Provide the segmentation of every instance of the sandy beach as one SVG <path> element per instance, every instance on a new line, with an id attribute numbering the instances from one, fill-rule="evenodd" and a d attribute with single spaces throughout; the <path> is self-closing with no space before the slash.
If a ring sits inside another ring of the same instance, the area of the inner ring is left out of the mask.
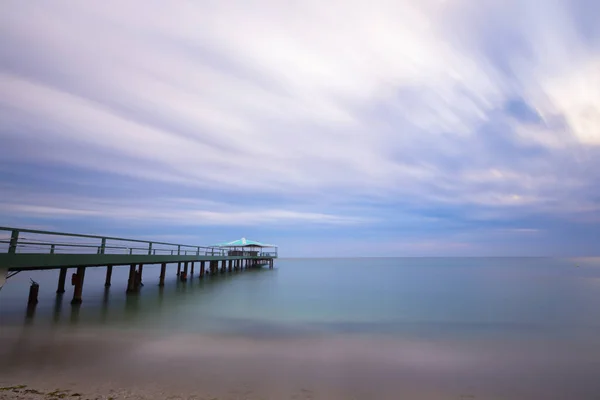
<path id="1" fill-rule="evenodd" d="M 138 331 L 98 330 L 56 330 L 47 332 L 33 331 L 26 335 L 18 329 L 5 329 L 2 333 L 3 343 L 7 344 L 0 353 L 0 368 L 3 372 L 0 381 L 2 399 L 41 399 L 68 398 L 95 399 L 297 399 L 412 399 L 416 400 L 459 399 L 562 399 L 565 393 L 577 393 L 577 381 L 585 382 L 593 377 L 592 368 L 587 375 L 569 376 L 570 384 L 554 385 L 543 378 L 567 373 L 570 365 L 587 363 L 591 366 L 599 357 L 582 348 L 577 352 L 556 350 L 553 354 L 548 353 L 545 345 L 530 345 L 527 358 L 519 359 L 519 349 L 510 346 L 487 348 L 485 342 L 470 342 L 468 352 L 465 344 L 419 340 L 401 340 L 386 337 L 330 336 L 298 338 L 264 339 L 187 334 L 158 336 Z M 551 360 L 562 359 L 560 370 L 554 367 Z M 591 393 L 580 392 L 580 399 L 591 398 Z"/>

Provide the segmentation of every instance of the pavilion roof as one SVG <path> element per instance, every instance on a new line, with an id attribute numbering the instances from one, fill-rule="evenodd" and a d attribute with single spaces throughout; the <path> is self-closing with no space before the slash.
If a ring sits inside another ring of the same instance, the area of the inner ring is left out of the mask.
<path id="1" fill-rule="evenodd" d="M 277 246 L 269 244 L 267 244 L 256 241 L 249 240 L 245 238 L 240 239 L 229 242 L 216 244 L 215 246 L 218 247 L 233 247 L 231 248 L 240 247 L 277 247 Z"/>

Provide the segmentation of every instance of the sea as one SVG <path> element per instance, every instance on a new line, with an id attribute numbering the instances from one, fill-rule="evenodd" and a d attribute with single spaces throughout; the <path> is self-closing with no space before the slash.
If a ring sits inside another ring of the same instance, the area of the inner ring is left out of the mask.
<path id="1" fill-rule="evenodd" d="M 105 268 L 87 268 L 81 306 L 71 306 L 72 286 L 62 295 L 56 295 L 58 271 L 22 272 L 8 280 L 0 292 L 0 385 L 25 385 L 41 390 L 69 389 L 89 398 L 299 399 L 560 399 L 571 400 L 600 399 L 600 258 L 497 258 L 280 258 L 273 269 L 266 267 L 199 278 L 198 271 L 184 283 L 177 280 L 175 263 L 168 266 L 165 287 L 158 287 L 160 266 L 144 266 L 143 286 L 138 294 L 125 294 L 128 267 L 114 267 L 111 287 L 104 288 Z M 26 304 L 31 279 L 40 284 L 39 303 L 33 309 Z"/>

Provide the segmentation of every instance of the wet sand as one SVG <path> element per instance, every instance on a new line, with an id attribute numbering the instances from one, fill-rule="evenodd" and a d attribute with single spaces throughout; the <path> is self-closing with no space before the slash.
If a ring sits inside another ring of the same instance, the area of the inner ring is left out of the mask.
<path id="1" fill-rule="evenodd" d="M 553 348 L 551 343 L 530 343 L 525 350 L 515 343 L 506 342 L 492 346 L 487 341 L 448 342 L 351 335 L 312 336 L 303 338 L 256 338 L 191 334 L 153 335 L 143 331 L 98 329 L 56 329 L 46 331 L 5 328 L 0 335 L 3 345 L 0 351 L 0 387 L 28 386 L 19 390 L 0 390 L 0 399 L 55 398 L 47 394 L 59 389 L 68 390 L 67 394 L 81 394 L 81 399 L 168 399 L 182 398 L 205 399 L 448 399 L 598 399 L 600 388 L 595 377 L 599 369 L 600 350 L 570 347 L 565 349 Z"/>

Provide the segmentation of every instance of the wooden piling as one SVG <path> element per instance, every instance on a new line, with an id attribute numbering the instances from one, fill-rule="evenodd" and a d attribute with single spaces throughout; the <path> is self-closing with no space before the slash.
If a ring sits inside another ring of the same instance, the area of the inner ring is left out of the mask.
<path id="1" fill-rule="evenodd" d="M 35 282 L 32 282 L 30 288 L 28 299 L 28 306 L 32 306 L 37 304 L 38 302 L 39 284 Z"/>
<path id="2" fill-rule="evenodd" d="M 161 269 L 159 281 L 159 286 L 164 286 L 165 277 L 166 273 L 166 263 L 162 263 L 161 265 Z"/>
<path id="3" fill-rule="evenodd" d="M 181 270 L 181 262 L 179 262 L 178 265 L 177 272 L 177 276 L 180 276 Z"/>
<path id="4" fill-rule="evenodd" d="M 140 287 L 143 286 L 142 276 L 143 274 L 143 264 L 139 264 L 138 270 L 136 274 L 136 290 L 139 290 Z"/>
<path id="5" fill-rule="evenodd" d="M 77 269 L 73 298 L 71 304 L 75 305 L 83 303 L 82 302 L 82 291 L 84 280 L 86 267 L 78 267 Z"/>
<path id="6" fill-rule="evenodd" d="M 136 284 L 135 286 L 136 278 L 136 265 L 131 263 L 130 268 L 128 281 L 126 293 L 134 293 L 136 290 Z"/>
<path id="7" fill-rule="evenodd" d="M 107 266 L 105 282 L 105 287 L 110 287 L 111 285 L 111 280 L 113 267 L 114 266 L 110 265 L 108 266 Z"/>
<path id="8" fill-rule="evenodd" d="M 183 274 L 181 275 L 180 276 L 181 281 L 187 281 L 188 269 L 188 263 L 187 260 L 184 264 Z"/>
<path id="9" fill-rule="evenodd" d="M 65 292 L 65 284 L 68 268 L 62 268 L 60 269 L 59 276 L 58 284 L 56 294 L 60 294 Z"/>
<path id="10" fill-rule="evenodd" d="M 194 272 L 195 262 L 193 261 L 192 260 L 191 265 L 190 278 L 193 278 Z"/>

